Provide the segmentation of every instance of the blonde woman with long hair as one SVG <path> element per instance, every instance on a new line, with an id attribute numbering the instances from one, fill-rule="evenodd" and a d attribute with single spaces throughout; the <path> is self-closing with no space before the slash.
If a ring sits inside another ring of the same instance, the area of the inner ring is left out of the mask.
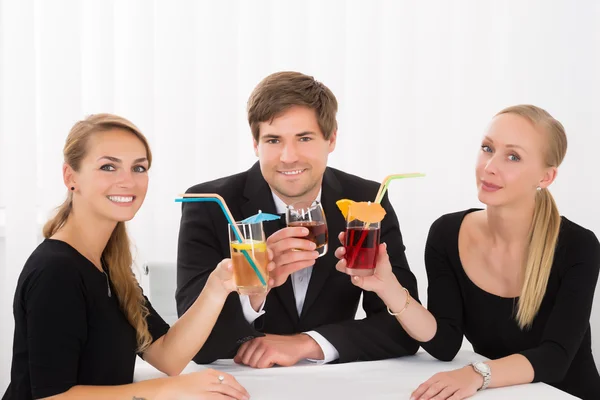
<path id="1" fill-rule="evenodd" d="M 248 393 L 231 375 L 210 370 L 184 375 L 179 375 L 205 342 L 229 293 L 234 290 L 230 260 L 224 259 L 212 273 L 205 288 L 188 311 L 171 327 L 158 315 L 142 292 L 131 268 L 132 258 L 125 222 L 132 219 L 144 201 L 148 185 L 148 173 L 152 160 L 148 142 L 136 126 L 124 118 L 108 114 L 97 114 L 76 123 L 67 137 L 64 149 L 63 179 L 68 191 L 67 199 L 43 229 L 45 239 L 28 259 L 19 278 L 14 301 L 15 332 L 12 363 L 11 382 L 3 399 L 166 399 L 248 399 Z M 170 377 L 132 383 L 136 354 Z"/>
<path id="2" fill-rule="evenodd" d="M 489 359 L 453 371 L 438 373 L 418 387 L 412 394 L 411 400 L 456 400 L 468 398 L 481 389 L 537 382 L 545 382 L 582 399 L 598 399 L 600 395 L 600 377 L 591 352 L 590 314 L 600 266 L 600 245 L 594 233 L 559 215 L 549 188 L 566 153 L 567 141 L 563 125 L 544 110 L 531 105 L 517 105 L 502 110 L 493 118 L 482 141 L 476 167 L 476 179 L 479 201 L 486 205 L 486 209 L 473 209 L 445 215 L 433 223 L 426 243 L 425 260 L 428 277 L 428 310 L 412 299 L 393 276 L 383 244 L 374 277 L 352 278 L 355 284 L 379 295 L 404 328 L 432 356 L 445 361 L 452 360 L 460 349 L 464 335 L 473 345 L 475 352 Z M 344 271 L 346 265 L 343 260 L 338 263 L 337 270 Z M 341 247 L 335 254 L 342 259 L 344 251 Z"/>

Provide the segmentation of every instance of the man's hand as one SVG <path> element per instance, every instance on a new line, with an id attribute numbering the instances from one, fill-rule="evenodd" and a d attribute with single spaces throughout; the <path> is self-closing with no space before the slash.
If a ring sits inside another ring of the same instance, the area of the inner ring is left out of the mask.
<path id="1" fill-rule="evenodd" d="M 291 336 L 271 335 L 269 334 L 264 337 L 256 338 L 244 343 L 239 349 L 234 359 L 236 363 L 250 366 L 256 368 L 268 368 L 274 365 L 286 366 L 290 366 L 294 365 L 301 360 L 307 358 L 321 360 L 324 358 L 323 352 L 319 345 L 309 335 L 301 334 Z"/>
<path id="2" fill-rule="evenodd" d="M 309 234 L 308 228 L 296 227 L 288 227 L 280 230 L 271 235 L 267 240 L 267 246 L 273 253 L 273 260 L 275 264 L 275 268 L 271 273 L 269 283 L 269 287 L 277 287 L 282 285 L 286 281 L 290 274 L 305 268 L 312 266 L 319 255 L 314 242 L 302 238 Z"/>

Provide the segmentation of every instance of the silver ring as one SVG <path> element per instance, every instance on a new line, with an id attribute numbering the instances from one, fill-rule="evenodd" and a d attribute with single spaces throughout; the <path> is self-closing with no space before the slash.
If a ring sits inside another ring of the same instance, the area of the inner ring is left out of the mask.
<path id="1" fill-rule="evenodd" d="M 219 383 L 223 383 L 223 382 L 225 378 L 223 375 L 219 375 L 218 377 Z"/>

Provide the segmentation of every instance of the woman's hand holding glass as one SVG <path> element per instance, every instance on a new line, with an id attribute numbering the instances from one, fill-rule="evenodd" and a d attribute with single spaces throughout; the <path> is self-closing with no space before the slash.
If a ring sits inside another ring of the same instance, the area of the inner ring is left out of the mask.
<path id="1" fill-rule="evenodd" d="M 351 278 L 352 283 L 364 290 L 375 292 L 382 300 L 389 293 L 396 291 L 400 292 L 402 287 L 393 272 L 387 251 L 387 245 L 383 243 L 379 245 L 374 274 L 367 276 L 361 276 L 353 275 Z M 337 248 L 334 254 L 339 260 L 335 268 L 340 272 L 347 273 L 347 262 L 345 258 L 346 250 L 344 246 L 345 242 L 345 232 L 341 232 L 338 237 L 342 246 Z"/>

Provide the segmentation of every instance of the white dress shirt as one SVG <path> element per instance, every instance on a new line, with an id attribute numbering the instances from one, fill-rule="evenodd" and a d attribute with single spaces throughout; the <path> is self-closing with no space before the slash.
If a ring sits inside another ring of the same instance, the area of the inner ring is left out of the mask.
<path id="1" fill-rule="evenodd" d="M 302 311 L 313 268 L 313 265 L 291 274 L 290 277 L 292 284 L 298 315 L 300 316 Z M 322 335 L 315 331 L 304 332 L 317 342 L 323 352 L 324 356 L 323 360 L 308 360 L 323 364 L 331 362 L 339 358 L 339 353 L 335 347 L 326 339 Z M 245 295 L 240 295 L 240 300 L 245 318 L 249 323 L 253 323 L 256 319 L 265 313 L 264 308 L 265 301 L 261 306 L 258 312 L 253 309 L 250 303 L 249 296 Z M 277 213 L 281 214 L 285 214 L 287 206 L 278 196 L 272 193 L 276 208 Z M 321 196 L 321 191 L 319 191 L 316 200 L 320 202 Z"/>

